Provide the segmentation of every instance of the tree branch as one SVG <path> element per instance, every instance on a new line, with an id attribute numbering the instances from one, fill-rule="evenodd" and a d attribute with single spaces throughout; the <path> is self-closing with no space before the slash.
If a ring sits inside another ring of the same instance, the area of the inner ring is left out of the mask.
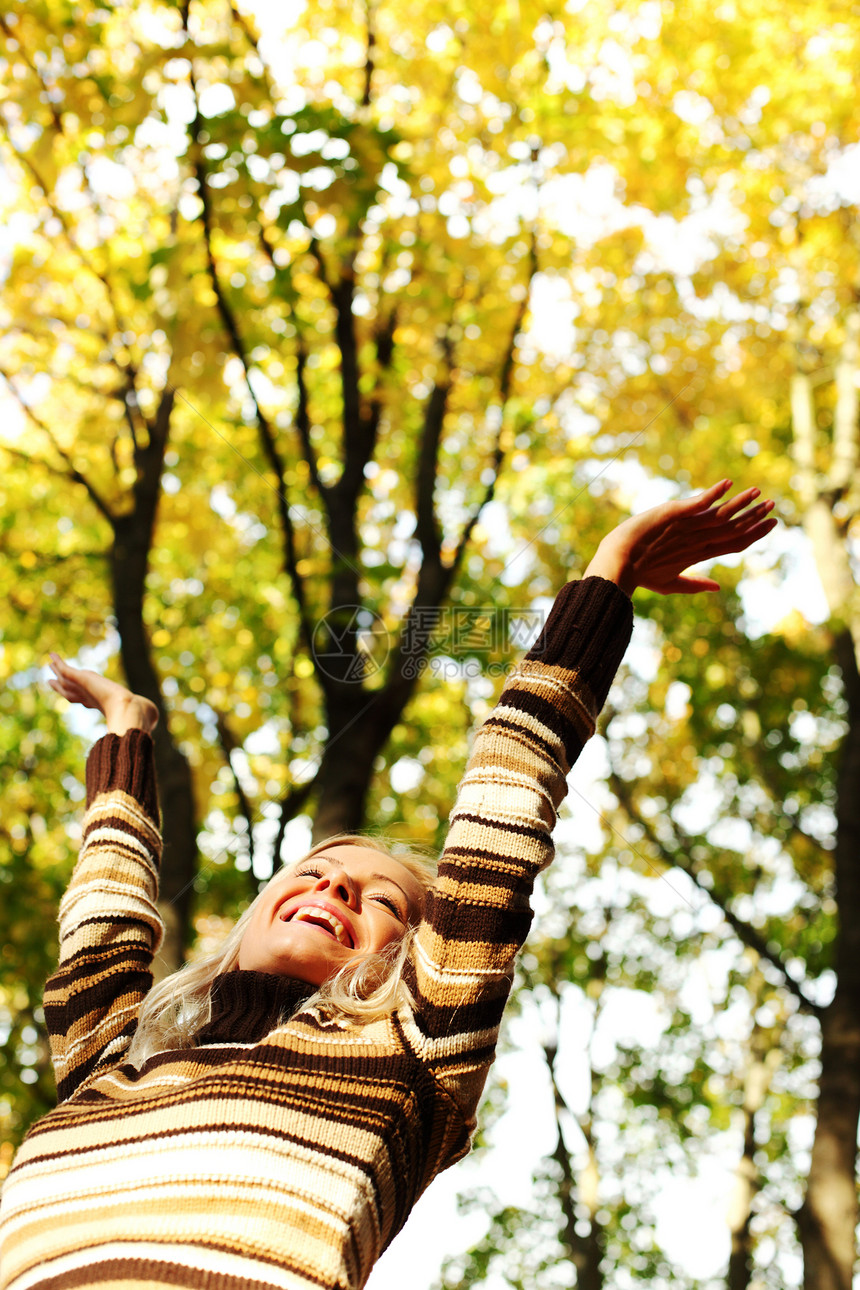
<path id="1" fill-rule="evenodd" d="M 190 130 L 194 152 L 193 165 L 202 207 L 202 227 L 210 281 L 217 300 L 218 311 L 234 352 L 242 365 L 246 385 L 254 407 L 262 451 L 278 483 L 275 490 L 282 537 L 283 568 L 290 580 L 298 612 L 303 639 L 310 649 L 311 636 L 303 578 L 298 573 L 295 534 L 286 493 L 286 472 L 284 462 L 278 449 L 273 428 L 257 400 L 250 377 L 250 365 L 237 320 L 222 288 L 212 245 L 213 223 L 206 169 L 203 163 L 199 140 L 202 122 L 199 110 L 196 80 L 192 67 L 190 78 L 196 111 Z M 187 31 L 187 3 L 183 11 Z"/>
<path id="2" fill-rule="evenodd" d="M 785 986 L 796 998 L 800 1007 L 820 1020 L 823 1010 L 805 994 L 802 986 L 789 975 L 779 955 L 771 950 L 765 938 L 752 926 L 733 912 L 729 902 L 730 898 L 705 885 L 697 868 L 689 857 L 689 848 L 684 846 L 684 839 L 679 839 L 677 846 L 671 851 L 658 837 L 651 823 L 637 811 L 629 786 L 614 770 L 610 770 L 609 784 L 629 818 L 641 827 L 651 846 L 667 867 L 677 867 L 687 874 L 695 884 L 720 911 L 724 919 L 741 942 L 756 953 L 758 957 L 779 971 Z"/>
<path id="3" fill-rule="evenodd" d="M 116 518 L 105 500 L 96 488 L 74 464 L 70 455 L 57 441 L 49 427 L 45 425 L 24 400 L 11 377 L 4 371 L 0 370 L 0 374 L 25 414 L 40 431 L 45 434 L 54 449 L 65 463 L 66 469 L 60 469 L 43 460 L 33 458 L 28 454 L 5 444 L 1 445 L 7 453 L 31 464 L 39 464 L 52 473 L 72 480 L 82 486 L 99 512 L 114 529 L 116 522 Z"/>
<path id="4" fill-rule="evenodd" d="M 372 99 L 372 81 L 375 68 L 375 58 L 376 36 L 374 26 L 374 11 L 373 0 L 365 0 L 366 26 L 367 35 L 366 42 L 366 52 L 364 70 L 364 87 L 360 105 L 365 108 L 370 106 Z"/>
<path id="5" fill-rule="evenodd" d="M 426 403 L 416 476 L 415 502 L 416 522 L 416 536 L 422 551 L 422 570 L 425 563 L 441 566 L 441 551 L 442 539 L 435 512 L 434 499 L 438 454 L 451 385 L 450 377 L 451 347 L 450 337 L 446 336 L 443 342 L 443 348 L 446 373 L 442 380 L 436 382 Z"/>
<path id="6" fill-rule="evenodd" d="M 254 855 L 254 845 L 253 830 L 254 812 L 232 760 L 232 754 L 239 746 L 223 713 L 216 711 L 216 726 L 220 745 L 227 765 L 231 772 L 235 792 L 239 806 L 239 812 L 246 822 L 247 832 L 247 855 L 249 863 L 249 873 L 253 894 L 256 894 L 253 869 Z"/>
<path id="7" fill-rule="evenodd" d="M 773 1045 L 771 1037 L 755 1022 L 749 1046 L 749 1061 L 744 1080 L 742 1109 L 743 1149 L 735 1174 L 735 1183 L 729 1209 L 728 1222 L 731 1238 L 731 1247 L 726 1290 L 747 1290 L 752 1278 L 754 1243 L 751 1227 L 754 1197 L 762 1190 L 761 1172 L 755 1162 L 758 1144 L 755 1137 L 756 1117 L 764 1105 L 774 1072 L 782 1057 L 779 1047 Z"/>
<path id="8" fill-rule="evenodd" d="M 298 335 L 296 355 L 297 359 L 296 377 L 298 400 L 295 422 L 303 458 L 307 464 L 312 482 L 322 498 L 327 511 L 329 506 L 328 487 L 322 480 L 319 474 L 317 458 L 311 442 L 310 431 L 309 397 L 306 377 L 307 351 L 298 321 L 293 313 L 294 324 Z M 273 248 L 265 234 L 265 229 L 262 224 L 262 217 L 258 211 L 258 220 L 261 224 L 259 244 L 276 275 L 280 270 L 275 261 Z"/>
<path id="9" fill-rule="evenodd" d="M 328 510 L 327 486 L 323 482 L 319 474 L 317 458 L 311 441 L 308 388 L 305 374 L 307 359 L 307 354 L 303 340 L 299 337 L 296 355 L 297 364 L 296 371 L 296 379 L 298 396 L 295 423 L 299 438 L 303 457 L 308 467 L 311 480 L 323 499 L 324 504 Z"/>
<path id="10" fill-rule="evenodd" d="M 30 174 L 44 194 L 44 198 L 53 216 L 59 223 L 66 241 L 85 269 L 95 277 L 103 287 L 113 318 L 115 329 L 123 333 L 127 328 L 118 310 L 112 285 L 108 276 L 96 267 L 77 242 L 65 212 L 51 199 L 49 187 L 30 157 L 15 146 L 7 126 L 3 123 L 0 127 L 7 138 L 10 147 L 20 163 Z M 87 176 L 84 169 L 84 177 L 88 194 L 96 211 L 102 213 L 93 193 Z M 124 370 L 114 357 L 113 361 L 119 370 Z"/>
<path id="11" fill-rule="evenodd" d="M 860 311 L 856 307 L 849 313 L 846 323 L 846 334 L 837 363 L 835 375 L 836 399 L 834 413 L 833 451 L 831 468 L 828 474 L 828 486 L 841 498 L 856 482 L 860 452 L 860 392 L 855 381 L 860 367 Z"/>
<path id="12" fill-rule="evenodd" d="M 8 42 L 13 40 L 17 43 L 20 56 L 39 84 L 44 96 L 42 101 L 47 103 L 48 108 L 55 131 L 61 135 L 65 134 L 62 119 L 56 106 L 50 98 L 50 88 L 36 66 L 20 37 L 20 32 L 14 34 L 4 15 L 0 14 L 0 28 L 6 36 Z"/>
<path id="13" fill-rule="evenodd" d="M 301 809 L 311 794 L 316 783 L 317 776 L 315 774 L 311 779 L 299 785 L 290 786 L 286 791 L 279 804 L 279 819 L 278 828 L 272 850 L 272 873 L 276 870 L 280 861 L 282 847 L 287 825 Z"/>
<path id="14" fill-rule="evenodd" d="M 598 1199 L 597 1188 L 598 1176 L 594 1142 L 590 1113 L 585 1118 L 585 1123 L 573 1114 L 559 1086 L 556 1067 L 558 1051 L 557 1043 L 543 1044 L 543 1051 L 552 1086 L 557 1141 L 551 1154 L 561 1173 L 557 1193 L 563 1216 L 563 1240 L 567 1245 L 576 1270 L 578 1290 L 602 1290 L 604 1281 L 600 1266 L 604 1253 L 602 1231 L 597 1219 Z M 578 1124 L 588 1146 L 588 1162 L 578 1185 L 563 1135 L 562 1116 L 566 1113 Z M 582 1237 L 577 1230 L 576 1202 L 578 1196 L 589 1212 L 589 1233 Z M 560 1013 L 560 1001 L 556 995 L 557 1007 Z M 592 1068 L 592 1084 L 595 1075 Z M 583 1195 L 586 1190 L 592 1194 Z"/>
<path id="15" fill-rule="evenodd" d="M 343 468 L 339 479 L 332 489 L 332 495 L 338 494 L 340 504 L 354 512 L 355 501 L 364 481 L 364 467 L 371 458 L 374 446 L 373 426 L 369 419 L 362 416 L 359 383 L 358 349 L 354 315 L 352 310 L 355 286 L 352 267 L 350 263 L 344 267 L 340 280 L 331 287 L 332 300 L 335 310 L 335 341 L 340 354 L 342 400 L 343 406 Z"/>
<path id="16" fill-rule="evenodd" d="M 251 46 L 265 68 L 265 64 L 260 56 L 259 49 L 258 37 L 251 24 L 248 18 L 240 12 L 235 4 L 231 0 L 230 9 L 233 19 L 240 28 Z"/>
<path id="17" fill-rule="evenodd" d="M 499 377 L 499 418 L 490 464 L 491 478 L 464 526 L 451 563 L 446 567 L 441 560 L 442 542 L 434 505 L 438 453 L 451 386 L 450 380 L 435 385 L 427 402 L 416 476 L 416 536 L 422 551 L 422 563 L 413 600 L 403 625 L 392 668 L 393 688 L 405 700 L 414 685 L 429 646 L 430 633 L 420 619 L 427 607 L 440 605 L 457 573 L 482 510 L 492 500 L 505 454 L 504 434 L 515 360 L 516 338 L 522 328 L 529 306 L 531 285 L 538 268 L 536 238 L 533 232 L 526 289 L 509 330 Z M 450 373 L 453 357 L 450 335 L 446 335 L 443 346 L 446 369 Z M 403 644 L 407 639 L 413 643 L 407 668 Z"/>
<path id="18" fill-rule="evenodd" d="M 510 397 L 516 352 L 516 340 L 525 322 L 529 307 L 531 286 L 538 269 L 536 231 L 531 229 L 529 270 L 526 288 L 509 332 L 499 378 L 499 420 L 490 465 L 492 475 L 481 500 L 474 509 L 465 526 L 452 561 L 454 571 L 458 569 L 476 524 L 484 507 L 492 500 L 504 458 L 503 436 L 505 427 L 505 416 Z"/>

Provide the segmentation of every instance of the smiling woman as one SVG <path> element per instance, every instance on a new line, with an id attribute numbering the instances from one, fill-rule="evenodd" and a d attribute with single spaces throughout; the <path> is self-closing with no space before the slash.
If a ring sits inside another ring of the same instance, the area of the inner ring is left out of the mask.
<path id="1" fill-rule="evenodd" d="M 240 970 L 300 978 L 318 989 L 303 1000 L 305 1007 L 317 1007 L 328 1017 L 357 1023 L 386 1015 L 412 1000 L 402 974 L 437 866 L 428 857 L 413 851 L 396 851 L 379 837 L 343 834 L 318 843 L 306 856 L 274 876 L 243 914 L 217 952 L 188 964 L 151 989 L 140 1008 L 139 1020 L 128 1051 L 128 1061 L 139 1066 L 152 1055 L 199 1042 L 211 1022 L 213 1007 L 227 988 L 223 975 Z"/>
<path id="2" fill-rule="evenodd" d="M 425 889 L 419 881 L 397 858 L 371 847 L 349 844 L 345 841 L 325 843 L 267 887 L 256 903 L 243 935 L 238 958 L 239 968 L 279 972 L 301 965 L 302 978 L 318 987 L 357 957 L 380 953 L 390 943 L 401 940 L 406 927 L 418 919 L 423 908 Z"/>
<path id="3" fill-rule="evenodd" d="M 7 1177 L 0 1230 L 0 1290 L 178 1287 L 211 1290 L 358 1290 L 430 1181 L 468 1151 L 519 949 L 530 925 L 529 899 L 536 876 L 553 858 L 551 835 L 570 769 L 590 734 L 630 635 L 632 591 L 686 592 L 717 589 L 713 580 L 681 573 L 691 562 L 744 548 L 772 527 L 768 503 L 756 503 L 757 489 L 725 502 L 726 480 L 698 498 L 666 504 L 625 522 L 602 543 L 582 582 L 563 587 L 534 648 L 508 679 L 498 704 L 477 734 L 435 882 L 414 856 L 393 854 L 372 838 L 332 838 L 276 876 L 244 915 L 220 953 L 152 988 L 151 963 L 163 932 L 156 905 L 160 844 L 152 752 L 153 706 L 114 683 L 54 660 L 56 690 L 70 700 L 102 709 L 110 732 L 89 754 L 84 845 L 60 911 L 60 963 L 44 994 L 60 1104 L 30 1130 Z"/>

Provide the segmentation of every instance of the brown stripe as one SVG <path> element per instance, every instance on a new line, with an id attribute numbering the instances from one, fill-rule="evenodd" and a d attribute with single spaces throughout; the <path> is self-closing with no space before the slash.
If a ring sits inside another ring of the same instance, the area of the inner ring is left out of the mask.
<path id="1" fill-rule="evenodd" d="M 150 1258 L 127 1258 L 96 1263 L 59 1275 L 53 1274 L 50 1279 L 33 1287 L 34 1290 L 41 1284 L 53 1290 L 67 1290 L 110 1282 L 139 1281 L 144 1286 L 166 1285 L 198 1290 L 203 1286 L 208 1290 L 271 1290 L 264 1279 L 266 1274 L 262 1269 L 259 1277 L 238 1277 L 223 1273 L 202 1272 L 198 1269 L 173 1262 L 163 1262 Z M 252 1261 L 294 1273 L 313 1285 L 336 1290 L 328 1281 L 317 1276 L 295 1261 L 286 1258 L 282 1260 L 267 1259 L 256 1250 Z M 241 1255 L 233 1246 L 197 1241 L 190 1245 L 191 1249 L 199 1248 L 218 1253 Z M 159 1244 L 154 1240 L 149 1239 L 147 1244 Z"/>
<path id="2" fill-rule="evenodd" d="M 497 947 L 509 945 L 517 947 L 523 943 L 531 926 L 533 915 L 529 907 L 513 909 L 502 906 L 483 906 L 467 905 L 436 890 L 428 894 L 424 920 L 436 935 L 445 940 L 463 945 L 471 943 Z"/>
<path id="3" fill-rule="evenodd" d="M 501 821 L 469 812 L 460 812 L 455 809 L 452 820 L 459 822 L 463 821 L 477 824 L 490 831 L 498 831 L 515 835 L 529 837 L 544 844 L 549 844 L 549 837 L 546 831 L 531 827 L 527 825 L 515 824 L 509 821 Z"/>
<path id="4" fill-rule="evenodd" d="M 409 1118 L 413 1109 L 411 1103 L 417 1075 L 415 1056 L 410 1052 L 401 1064 L 409 1068 L 399 1081 L 391 1078 L 363 1079 L 360 1087 L 351 1090 L 340 1085 L 310 1089 L 301 1084 L 292 1087 L 286 1082 L 264 1085 L 259 1080 L 237 1076 L 233 1088 L 225 1081 L 214 1088 L 153 1096 L 140 1106 L 139 1114 L 147 1118 L 160 1112 L 211 1103 L 216 1094 L 221 1105 L 226 1101 L 260 1103 L 300 1114 L 324 1114 L 328 1121 L 353 1126 L 372 1133 L 380 1132 L 395 1119 Z M 137 1114 L 137 1107 L 126 1102 L 116 1103 L 94 1089 L 89 1089 L 73 1102 L 62 1109 L 62 1127 L 73 1132 L 79 1125 L 110 1124 L 118 1120 L 131 1127 Z M 182 1134 L 190 1135 L 220 1130 L 229 1136 L 235 1125 L 225 1126 L 221 1119 L 201 1124 L 187 1125 L 164 1131 L 166 1137 Z M 59 1114 L 55 1112 L 34 1126 L 33 1137 L 58 1129 Z M 124 1133 L 114 1139 L 128 1145 L 145 1143 L 152 1133 Z M 378 1088 L 377 1094 L 369 1094 L 368 1086 L 372 1081 Z M 273 1126 L 272 1137 L 288 1136 Z"/>
<path id="5" fill-rule="evenodd" d="M 567 758 L 567 764 L 562 767 L 566 773 L 579 755 L 586 740 L 591 731 L 577 728 L 573 720 L 533 690 L 515 690 L 503 695 L 501 706 L 505 709 L 518 711 L 537 720 L 541 725 L 558 735 L 563 744 Z M 529 728 L 517 727 L 506 718 L 491 714 L 485 723 L 484 729 L 499 726 L 505 729 L 515 729 L 521 739 L 524 735 L 547 746 L 539 735 Z M 547 749 L 553 762 L 557 760 L 556 750 Z"/>
<path id="6" fill-rule="evenodd" d="M 84 946 L 68 957 L 57 971 L 49 978 L 48 985 L 51 989 L 65 988 L 91 975 L 95 967 L 105 972 L 114 961 L 118 963 L 133 956 L 137 957 L 148 967 L 151 960 L 151 951 L 137 941 L 129 940 L 124 942 L 101 945 Z M 113 926 L 139 927 L 146 926 L 147 933 L 151 931 L 150 927 L 136 919 L 126 918 L 95 917 L 86 921 L 88 925 L 102 923 Z"/>
<path id="7" fill-rule="evenodd" d="M 509 983 L 504 978 L 498 982 L 499 992 L 490 998 L 485 991 L 480 999 L 465 1005 L 461 1002 L 451 1005 L 436 1004 L 420 994 L 420 987 L 415 987 L 419 992 L 419 1013 L 417 1018 L 420 1029 L 433 1039 L 494 1029 L 499 1025 L 510 989 Z"/>
<path id="8" fill-rule="evenodd" d="M 235 1121 L 228 1127 L 221 1121 L 216 1120 L 191 1128 L 186 1126 L 157 1130 L 158 1140 L 168 1140 L 179 1137 L 193 1138 L 197 1134 L 220 1132 L 228 1142 L 232 1134 L 252 1135 L 298 1146 L 323 1156 L 327 1156 L 356 1168 L 368 1177 L 372 1175 L 373 1161 L 317 1140 L 311 1141 L 297 1134 L 270 1125 L 260 1125 L 249 1122 Z M 91 1155 L 100 1148 L 94 1145 L 28 1155 L 27 1166 L 71 1159 L 81 1155 Z M 150 1131 L 142 1134 L 117 1136 L 112 1142 L 113 1146 L 132 1147 L 150 1142 L 154 1134 Z M 358 1122 L 350 1122 L 355 1129 L 379 1137 L 379 1131 L 372 1126 Z M 397 1107 L 397 1118 L 403 1118 L 403 1107 Z M 212 1100 L 202 1096 L 190 1101 L 194 1102 Z M 321 1198 L 316 1197 L 314 1203 L 322 1204 Z M 330 1108 L 327 1103 L 324 1109 L 328 1115 Z"/>
<path id="9" fill-rule="evenodd" d="M 62 1009 L 67 1022 L 85 1018 L 124 998 L 140 996 L 145 993 L 151 985 L 152 975 L 148 966 L 129 965 L 124 971 L 115 971 L 102 975 L 90 984 L 71 993 L 64 1002 L 54 1001 L 51 1006 L 55 1009 Z"/>
<path id="10" fill-rule="evenodd" d="M 481 849 L 458 846 L 447 846 L 439 863 L 437 873 L 438 879 L 449 881 L 458 888 L 473 888 L 476 893 L 520 893 L 530 889 L 532 885 L 531 875 L 525 876 L 520 872 L 505 871 L 498 867 L 501 863 L 510 863 L 512 858 L 499 852 L 494 853 Z M 471 857 L 480 857 L 485 863 L 467 862 Z M 451 857 L 463 857 L 463 860 L 454 861 Z M 487 862 L 493 865 L 492 869 L 485 868 Z"/>

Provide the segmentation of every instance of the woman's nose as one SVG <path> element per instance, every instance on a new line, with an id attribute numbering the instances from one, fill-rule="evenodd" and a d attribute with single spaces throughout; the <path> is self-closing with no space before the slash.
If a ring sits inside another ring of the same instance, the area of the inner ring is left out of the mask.
<path id="1" fill-rule="evenodd" d="M 317 892 L 329 892 L 333 894 L 351 909 L 356 909 L 358 905 L 358 900 L 355 886 L 348 874 L 342 870 L 330 870 L 320 877 L 314 888 Z"/>

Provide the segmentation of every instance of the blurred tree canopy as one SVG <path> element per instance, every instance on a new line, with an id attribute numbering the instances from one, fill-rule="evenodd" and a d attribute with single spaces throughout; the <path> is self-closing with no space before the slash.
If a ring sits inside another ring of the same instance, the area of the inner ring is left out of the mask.
<path id="1" fill-rule="evenodd" d="M 491 1221 L 484 1241 L 445 1273 L 452 1284 L 478 1285 L 492 1272 L 516 1286 L 699 1285 L 659 1244 L 653 1180 L 688 1173 L 718 1145 L 738 1162 L 721 1281 L 731 1287 L 799 1285 L 798 1252 L 806 1290 L 848 1290 L 857 1248 L 856 1142 L 860 1100 L 860 692 L 856 533 L 858 500 L 858 6 L 853 4 L 672 3 L 426 5 L 319 0 L 293 8 L 209 0 L 140 3 L 2 2 L 2 199 L 8 211 L 2 339 L 2 692 L 4 945 L 0 974 L 4 1155 L 51 1099 L 37 998 L 53 957 L 53 912 L 73 858 L 83 740 L 35 686 L 49 648 L 112 667 L 162 708 L 157 751 L 166 840 L 163 906 L 171 930 L 165 968 L 214 935 L 312 825 L 319 836 L 364 824 L 439 845 L 471 732 L 556 586 L 581 570 L 600 534 L 660 476 L 668 493 L 730 475 L 777 495 L 786 535 L 709 600 L 641 600 L 636 650 L 609 703 L 603 784 L 569 806 L 599 830 L 588 849 L 569 826 L 545 891 L 553 903 L 524 959 L 517 1008 L 539 1022 L 556 1147 L 536 1182 L 540 1217 L 480 1194 Z M 803 555 L 814 562 L 827 605 L 818 613 L 809 574 L 802 603 L 776 617 L 765 610 Z M 662 1020 L 652 1046 L 616 1034 L 613 999 L 646 1000 Z M 567 1016 L 581 1037 L 575 1054 L 563 1042 Z"/>

